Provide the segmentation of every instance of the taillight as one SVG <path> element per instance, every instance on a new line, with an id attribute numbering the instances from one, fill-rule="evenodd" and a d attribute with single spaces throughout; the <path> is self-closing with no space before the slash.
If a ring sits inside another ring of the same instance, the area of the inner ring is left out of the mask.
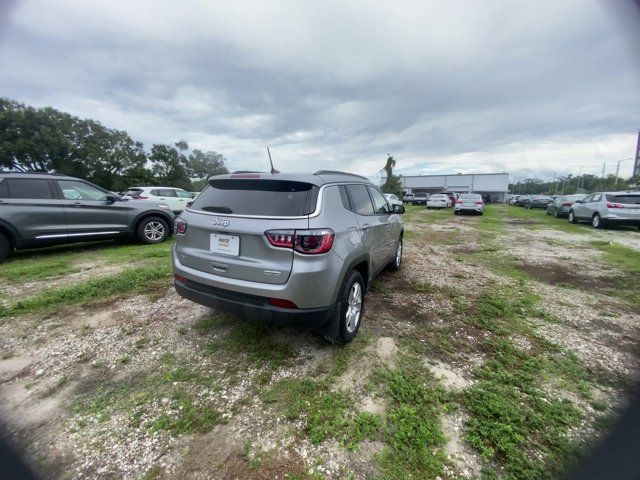
<path id="1" fill-rule="evenodd" d="M 136 197 L 133 198 L 138 199 L 147 199 L 150 197 L 146 196 L 140 195 Z"/>
<path id="2" fill-rule="evenodd" d="M 617 203 L 607 203 L 607 207 L 610 208 L 625 208 L 624 205 Z"/>
<path id="3" fill-rule="evenodd" d="M 564 202 L 563 201 L 562 206 L 570 206 L 574 203 L 570 202 Z"/>
<path id="4" fill-rule="evenodd" d="M 188 225 L 187 221 L 181 218 L 177 218 L 175 221 L 174 225 L 174 229 L 176 234 L 183 235 L 186 233 Z"/>
<path id="5" fill-rule="evenodd" d="M 485 203 L 481 201 L 477 201 L 473 203 L 475 203 L 475 205 L 482 205 Z"/>
<path id="6" fill-rule="evenodd" d="M 284 308 L 292 309 L 296 309 L 298 308 L 296 304 L 288 300 L 282 299 L 273 298 L 269 298 L 269 304 L 270 304 L 277 307 Z"/>
<path id="7" fill-rule="evenodd" d="M 295 234 L 295 230 L 275 230 L 264 232 L 271 245 L 282 248 L 293 248 L 293 239 Z"/>
<path id="8" fill-rule="evenodd" d="M 463 204 L 463 201 L 462 200 L 458 200 L 454 203 L 459 204 Z"/>
<path id="9" fill-rule="evenodd" d="M 176 274 L 175 276 L 175 280 L 181 283 L 184 283 L 185 281 L 185 277 Z"/>
<path id="10" fill-rule="evenodd" d="M 282 248 L 291 248 L 300 253 L 307 254 L 321 254 L 329 252 L 331 250 L 335 236 L 334 232 L 329 229 L 318 229 L 316 230 L 273 230 L 265 232 L 266 237 L 272 246 Z"/>

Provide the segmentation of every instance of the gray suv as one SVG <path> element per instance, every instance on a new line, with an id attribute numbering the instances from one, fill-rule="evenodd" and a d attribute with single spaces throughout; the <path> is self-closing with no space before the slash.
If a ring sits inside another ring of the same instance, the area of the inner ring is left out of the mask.
<path id="1" fill-rule="evenodd" d="M 364 295 L 373 277 L 386 267 L 396 270 L 400 268 L 402 257 L 403 223 L 400 214 L 405 211 L 402 205 L 390 206 L 379 189 L 364 177 L 333 171 L 320 171 L 313 174 L 292 174 L 240 173 L 210 177 L 206 188 L 175 222 L 176 242 L 173 248 L 173 261 L 176 289 L 179 294 L 195 302 L 250 318 L 283 325 L 311 328 L 320 331 L 331 341 L 344 344 L 352 340 L 359 330 L 364 304 Z"/>
<path id="2" fill-rule="evenodd" d="M 13 249 L 34 248 L 55 244 L 134 236 L 143 243 L 158 243 L 166 240 L 172 231 L 174 216 L 168 206 L 154 202 L 122 200 L 119 196 L 83 180 L 61 175 L 30 173 L 0 173 L 0 259 L 6 257 Z"/>
<path id="3" fill-rule="evenodd" d="M 568 218 L 570 223 L 576 223 L 581 220 L 586 220 L 590 222 L 594 228 L 601 228 L 606 225 L 623 224 L 637 226 L 640 230 L 640 192 L 599 192 L 588 195 L 582 199 L 577 200 L 571 205 Z"/>

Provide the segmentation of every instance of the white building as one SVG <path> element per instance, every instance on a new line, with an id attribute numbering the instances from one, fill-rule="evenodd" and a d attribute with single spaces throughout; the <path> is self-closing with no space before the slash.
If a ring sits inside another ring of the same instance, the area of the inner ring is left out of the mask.
<path id="1" fill-rule="evenodd" d="M 484 174 L 467 174 L 402 176 L 400 176 L 404 192 L 410 193 L 429 193 L 429 194 L 450 192 L 461 193 L 477 193 L 484 196 L 489 195 L 492 202 L 505 202 L 507 197 L 509 182 L 509 177 L 508 173 L 488 173 Z M 382 183 L 387 179 L 383 178 Z"/>

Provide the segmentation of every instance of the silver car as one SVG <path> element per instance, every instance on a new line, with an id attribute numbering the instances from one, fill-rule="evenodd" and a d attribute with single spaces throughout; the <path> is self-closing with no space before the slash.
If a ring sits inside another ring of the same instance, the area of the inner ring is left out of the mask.
<path id="1" fill-rule="evenodd" d="M 586 196 L 584 199 L 575 201 L 570 208 L 568 218 L 571 223 L 576 223 L 579 221 L 589 221 L 594 228 L 601 228 L 606 225 L 620 224 L 635 225 L 640 229 L 640 192 L 598 192 Z"/>
<path id="2" fill-rule="evenodd" d="M 320 171 L 313 174 L 286 174 L 240 173 L 210 177 L 206 188 L 176 220 L 176 240 L 173 250 L 174 283 L 178 294 L 195 302 L 250 318 L 282 325 L 316 328 L 335 343 L 347 343 L 355 337 L 360 326 L 364 303 L 364 295 L 374 276 L 387 267 L 396 270 L 400 268 L 402 257 L 403 222 L 400 214 L 405 211 L 402 205 L 390 206 L 379 189 L 364 177 L 332 171 Z"/>

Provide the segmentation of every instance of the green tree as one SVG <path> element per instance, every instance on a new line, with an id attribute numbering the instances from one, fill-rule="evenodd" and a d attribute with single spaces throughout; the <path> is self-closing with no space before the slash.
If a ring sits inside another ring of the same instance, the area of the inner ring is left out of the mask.
<path id="1" fill-rule="evenodd" d="M 400 177 L 393 174 L 393 168 L 395 167 L 396 163 L 395 159 L 389 154 L 384 169 L 386 173 L 386 180 L 382 187 L 383 192 L 397 195 L 398 197 L 402 197 L 402 187 Z"/>
<path id="2" fill-rule="evenodd" d="M 228 173 L 228 169 L 225 165 L 226 160 L 224 156 L 214 151 L 207 151 L 205 152 L 195 149 L 189 156 L 186 163 L 188 175 L 193 184 L 193 188 L 199 190 L 203 188 L 209 176 Z"/>
<path id="3" fill-rule="evenodd" d="M 169 145 L 153 144 L 149 157 L 154 183 L 158 185 L 172 186 L 189 190 L 191 186 L 187 171 L 187 161 L 186 157 L 180 154 L 177 149 Z"/>

